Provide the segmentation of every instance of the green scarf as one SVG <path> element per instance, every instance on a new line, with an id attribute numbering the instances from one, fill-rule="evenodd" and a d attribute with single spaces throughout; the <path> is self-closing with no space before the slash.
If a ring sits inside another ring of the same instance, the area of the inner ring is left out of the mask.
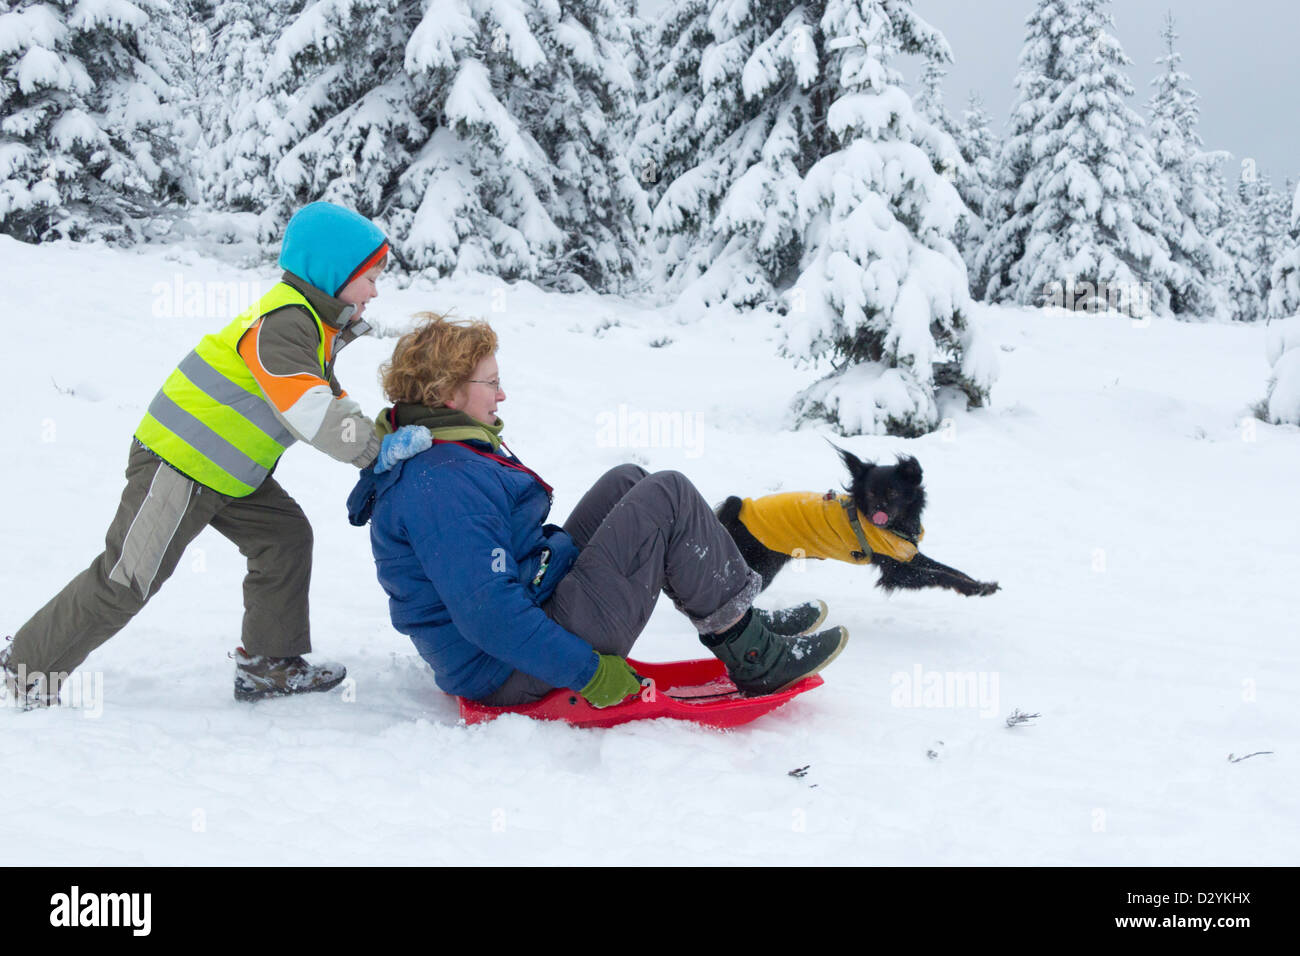
<path id="1" fill-rule="evenodd" d="M 429 429 L 434 438 L 451 441 L 475 440 L 488 442 L 494 452 L 499 452 L 501 445 L 500 434 L 505 424 L 498 416 L 494 425 L 488 425 L 459 410 L 443 407 L 431 407 L 422 405 L 398 403 L 394 406 L 396 423 L 398 428 L 408 425 L 421 425 Z M 394 430 L 386 408 L 376 418 L 377 431 L 381 437 Z"/>

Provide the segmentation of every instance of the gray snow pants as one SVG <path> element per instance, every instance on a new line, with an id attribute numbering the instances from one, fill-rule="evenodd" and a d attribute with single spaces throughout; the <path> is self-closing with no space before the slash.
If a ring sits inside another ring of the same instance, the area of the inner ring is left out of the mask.
<path id="1" fill-rule="evenodd" d="M 597 652 L 626 657 L 652 614 L 661 590 L 668 595 L 702 635 L 730 627 L 752 604 L 761 589 L 761 578 L 748 567 L 730 536 L 695 487 L 678 471 L 650 473 L 631 464 L 610 469 L 583 497 L 563 526 L 582 551 L 543 609 L 552 620 L 592 645 Z M 555 688 L 517 669 L 483 703 L 500 706 L 513 706 L 538 700 Z"/>
<path id="2" fill-rule="evenodd" d="M 268 478 L 254 493 L 242 498 L 227 497 L 180 474 L 133 440 L 126 473 L 127 484 L 101 554 L 14 635 L 11 664 L 31 674 L 70 674 L 91 652 L 123 628 L 172 574 L 188 544 L 208 525 L 236 544 L 247 560 L 248 571 L 243 584 L 244 608 L 242 644 L 250 654 L 289 657 L 309 652 L 308 598 L 313 540 L 310 524 L 301 509 L 273 478 Z M 176 621 L 175 630 L 183 632 L 186 624 Z"/>

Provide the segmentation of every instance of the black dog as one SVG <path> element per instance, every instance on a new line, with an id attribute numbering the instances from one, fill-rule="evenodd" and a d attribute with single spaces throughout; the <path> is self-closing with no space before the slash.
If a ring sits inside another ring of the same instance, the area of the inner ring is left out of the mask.
<path id="1" fill-rule="evenodd" d="M 860 524 L 863 520 L 892 533 L 914 547 L 922 534 L 921 519 L 926 500 L 920 463 L 912 456 L 901 456 L 895 466 L 884 466 L 862 461 L 848 451 L 836 448 L 852 477 L 847 488 L 851 501 L 841 500 L 845 516 L 840 538 L 849 536 L 844 529 L 853 524 L 853 536 L 860 545 L 850 552 L 826 555 L 855 563 L 869 561 L 881 571 L 877 584 L 888 592 L 901 588 L 946 587 L 968 596 L 991 594 L 1001 589 L 996 582 L 980 582 L 917 551 L 905 561 L 870 548 Z M 783 550 L 774 550 L 761 543 L 741 520 L 742 498 L 732 495 L 718 508 L 718 518 L 731 535 L 749 566 L 762 577 L 764 590 L 792 557 L 788 542 Z M 831 502 L 837 497 L 830 493 L 826 496 L 804 495 L 784 496 L 789 502 L 802 501 L 819 513 L 813 520 L 823 521 L 826 514 L 838 521 L 840 508 Z M 803 551 L 817 556 L 809 546 Z"/>

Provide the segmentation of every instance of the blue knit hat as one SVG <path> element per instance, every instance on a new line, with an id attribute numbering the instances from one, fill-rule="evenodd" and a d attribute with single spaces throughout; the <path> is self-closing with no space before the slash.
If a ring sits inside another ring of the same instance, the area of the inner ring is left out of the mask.
<path id="1" fill-rule="evenodd" d="M 292 216 L 286 228 L 279 258 L 279 266 L 332 296 L 337 296 L 353 278 L 380 261 L 388 253 L 388 243 L 382 231 L 368 219 L 356 212 L 332 203 L 320 201 L 305 206 Z"/>

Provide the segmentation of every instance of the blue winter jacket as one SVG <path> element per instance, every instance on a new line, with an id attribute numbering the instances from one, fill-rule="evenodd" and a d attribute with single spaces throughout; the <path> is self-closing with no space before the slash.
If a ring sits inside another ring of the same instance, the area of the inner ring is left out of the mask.
<path id="1" fill-rule="evenodd" d="M 367 467 L 348 499 L 349 520 L 358 527 L 368 522 L 379 581 L 388 595 L 393 627 L 411 638 L 421 656 L 432 666 L 438 686 L 447 693 L 479 700 L 495 691 L 516 668 L 558 687 L 581 689 L 594 677 L 599 658 L 592 646 L 551 620 L 541 608 L 577 557 L 578 547 L 560 527 L 542 524 L 550 509 L 550 495 L 532 475 L 478 454 L 458 444 L 438 444 L 377 476 Z M 540 581 L 535 584 L 546 548 L 550 559 Z M 468 442 L 487 452 L 491 448 L 485 442 Z"/>

